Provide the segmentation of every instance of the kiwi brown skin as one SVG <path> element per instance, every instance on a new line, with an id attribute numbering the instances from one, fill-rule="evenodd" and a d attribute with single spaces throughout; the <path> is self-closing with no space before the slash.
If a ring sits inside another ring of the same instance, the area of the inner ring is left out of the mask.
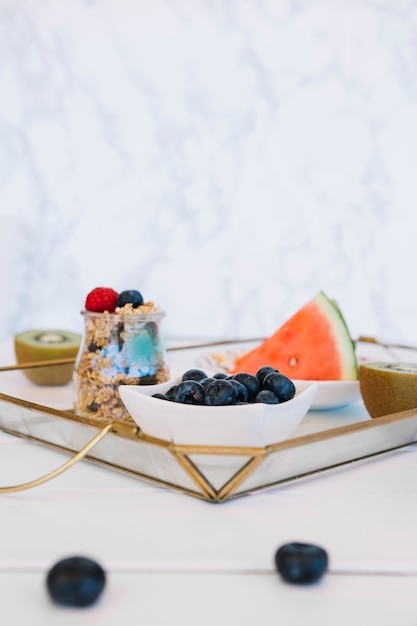
<path id="1" fill-rule="evenodd" d="M 17 364 L 30 363 L 37 361 L 51 360 L 76 357 L 81 343 L 81 335 L 69 331 L 44 329 L 25 331 L 14 336 L 14 345 Z M 73 363 L 55 366 L 39 367 L 31 369 L 23 369 L 22 373 L 32 382 L 39 385 L 66 385 L 72 380 L 74 367 Z"/>
<path id="2" fill-rule="evenodd" d="M 376 362 L 372 363 L 361 364 L 359 368 L 359 381 L 361 394 L 366 408 L 371 417 L 375 418 L 411 409 L 417 408 L 417 364 L 409 363 L 394 363 Z"/>

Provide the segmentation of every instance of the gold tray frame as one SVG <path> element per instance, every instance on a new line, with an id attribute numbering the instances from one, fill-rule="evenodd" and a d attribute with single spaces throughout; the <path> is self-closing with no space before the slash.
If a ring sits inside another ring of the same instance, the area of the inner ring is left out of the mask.
<path id="1" fill-rule="evenodd" d="M 113 421 L 109 423 L 75 415 L 71 410 L 63 411 L 0 393 L 0 430 L 58 450 L 71 455 L 69 460 L 60 467 L 46 475 L 23 484 L 0 488 L 0 494 L 16 492 L 35 487 L 59 475 L 84 458 L 95 463 L 213 503 L 218 503 L 298 480 L 417 443 L 417 408 L 295 438 L 263 447 L 246 447 L 181 445 L 147 435 L 136 425 Z M 0 367 L 1 371 L 72 363 L 75 359 L 62 359 L 58 361 Z"/>
<path id="2" fill-rule="evenodd" d="M 58 469 L 45 476 L 24 484 L 0 488 L 0 493 L 9 493 L 37 486 L 57 476 L 84 458 L 102 465 L 211 502 L 221 502 L 302 478 L 403 447 L 417 442 L 417 410 L 411 410 L 303 436 L 264 447 L 197 446 L 181 445 L 146 435 L 139 427 L 118 422 L 104 423 L 82 418 L 69 411 L 62 411 L 0 394 L 0 429 L 7 433 L 25 438 L 72 455 L 71 459 Z M 225 468 L 227 476 L 217 486 L 205 470 L 204 457 L 218 460 L 219 456 L 229 460 L 237 459 L 238 463 Z M 270 460 L 267 471 L 257 476 L 257 471 Z M 134 446 L 137 459 L 132 458 L 132 445 Z M 107 445 L 104 449 L 101 444 L 106 437 Z M 183 472 L 173 471 L 176 464 Z M 158 461 L 164 465 L 159 472 Z"/>

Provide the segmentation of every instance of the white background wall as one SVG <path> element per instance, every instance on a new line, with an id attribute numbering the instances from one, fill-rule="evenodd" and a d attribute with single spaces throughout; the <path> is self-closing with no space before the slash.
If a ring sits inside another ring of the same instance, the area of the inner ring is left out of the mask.
<path id="1" fill-rule="evenodd" d="M 417 343 L 416 251 L 417 139 L 417 1 L 397 0 L 0 0 L 0 339 L 23 329 L 48 326 L 82 330 L 79 312 L 88 291 L 99 284 L 119 289 L 136 288 L 167 310 L 166 330 L 169 334 L 248 337 L 268 334 L 321 289 L 338 300 L 353 335 L 364 334 Z"/>

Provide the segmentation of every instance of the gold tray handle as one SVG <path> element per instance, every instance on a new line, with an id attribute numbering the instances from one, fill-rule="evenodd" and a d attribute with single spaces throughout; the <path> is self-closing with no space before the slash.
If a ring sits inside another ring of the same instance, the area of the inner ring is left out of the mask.
<path id="1" fill-rule="evenodd" d="M 0 487 L 0 494 L 11 493 L 21 491 L 35 487 L 48 481 L 58 476 L 77 463 L 84 458 L 93 447 L 107 435 L 114 425 L 110 422 L 96 434 L 92 440 L 91 440 L 78 452 L 74 456 L 61 466 L 46 475 L 32 481 L 21 484 L 8 487 Z"/>

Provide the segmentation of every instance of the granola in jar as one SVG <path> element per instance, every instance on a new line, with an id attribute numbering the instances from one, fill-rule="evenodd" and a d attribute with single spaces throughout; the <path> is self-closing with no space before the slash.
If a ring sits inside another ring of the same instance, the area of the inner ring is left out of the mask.
<path id="1" fill-rule="evenodd" d="M 80 415 L 106 421 L 116 420 L 133 423 L 132 418 L 124 406 L 118 391 L 119 384 L 129 385 L 156 384 L 169 380 L 169 370 L 166 360 L 166 351 L 160 325 L 166 314 L 151 302 L 145 302 L 141 304 L 134 304 L 128 302 L 122 306 L 108 306 L 112 311 L 96 311 L 86 310 L 82 311 L 84 322 L 84 334 L 75 365 L 74 379 L 75 399 L 75 412 Z"/>

